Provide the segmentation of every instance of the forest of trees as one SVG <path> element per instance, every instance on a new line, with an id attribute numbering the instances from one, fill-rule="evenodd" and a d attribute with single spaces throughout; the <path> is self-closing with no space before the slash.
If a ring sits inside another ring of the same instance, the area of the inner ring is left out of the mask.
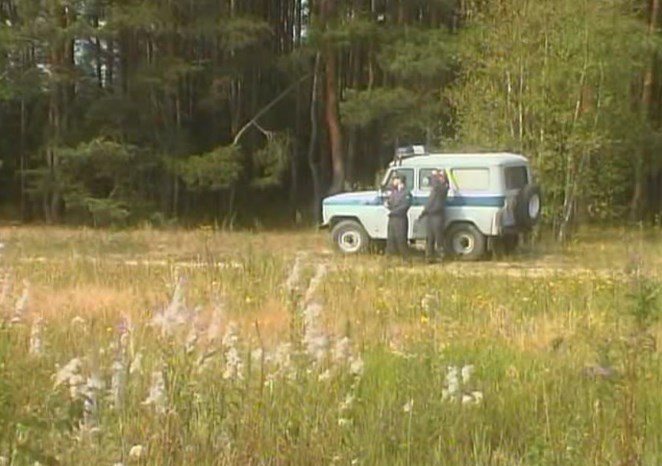
<path id="1" fill-rule="evenodd" d="M 659 222 L 662 214 L 662 41 L 659 0 L 0 0 L 0 215 L 17 221 L 86 223 L 94 225 L 215 221 L 226 226 L 263 224 L 282 225 L 316 221 L 320 199 L 327 194 L 372 184 L 399 145 L 419 142 L 443 150 L 510 150 L 529 156 L 545 193 L 545 221 L 561 239 L 581 222 Z"/>

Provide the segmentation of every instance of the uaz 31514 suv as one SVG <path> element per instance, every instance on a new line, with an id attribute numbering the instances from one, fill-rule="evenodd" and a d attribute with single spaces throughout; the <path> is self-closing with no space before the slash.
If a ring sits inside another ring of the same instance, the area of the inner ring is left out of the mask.
<path id="1" fill-rule="evenodd" d="M 334 245 L 339 252 L 353 254 L 367 251 L 371 244 L 383 243 L 387 233 L 388 212 L 384 204 L 392 177 L 396 175 L 406 178 L 406 186 L 411 192 L 413 201 L 409 214 L 409 240 L 413 242 L 425 239 L 425 219 L 418 220 L 429 194 L 428 179 L 434 169 L 445 169 L 450 181 L 446 212 L 446 254 L 465 260 L 477 260 L 489 249 L 500 248 L 506 252 L 513 250 L 517 244 L 519 234 L 530 231 L 539 219 L 541 211 L 541 197 L 539 187 L 533 183 L 531 170 L 528 161 L 524 156 L 510 153 L 427 153 L 423 147 L 415 146 L 407 151 L 400 150 L 389 166 L 379 190 L 343 193 L 325 198 L 323 202 L 323 227 L 330 229 Z"/>

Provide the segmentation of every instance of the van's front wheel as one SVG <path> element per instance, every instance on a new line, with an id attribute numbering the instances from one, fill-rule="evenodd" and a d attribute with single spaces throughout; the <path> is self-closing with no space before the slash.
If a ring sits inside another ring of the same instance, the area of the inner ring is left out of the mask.
<path id="1" fill-rule="evenodd" d="M 332 229 L 331 234 L 334 246 L 337 251 L 346 254 L 357 254 L 367 252 L 370 245 L 370 240 L 365 230 L 360 223 L 353 220 L 343 220 L 336 224 Z"/>
<path id="2" fill-rule="evenodd" d="M 467 223 L 457 223 L 450 226 L 446 233 L 446 249 L 452 257 L 465 261 L 474 261 L 479 259 L 484 255 L 486 248 L 486 237 L 474 226 Z"/>

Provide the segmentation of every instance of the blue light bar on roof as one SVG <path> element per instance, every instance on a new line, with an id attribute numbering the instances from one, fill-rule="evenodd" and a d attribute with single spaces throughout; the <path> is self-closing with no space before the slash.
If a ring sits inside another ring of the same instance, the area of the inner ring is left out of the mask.
<path id="1" fill-rule="evenodd" d="M 396 151 L 396 159 L 400 159 L 405 158 L 422 155 L 427 155 L 428 153 L 424 145 L 408 145 L 410 146 L 399 147 Z"/>

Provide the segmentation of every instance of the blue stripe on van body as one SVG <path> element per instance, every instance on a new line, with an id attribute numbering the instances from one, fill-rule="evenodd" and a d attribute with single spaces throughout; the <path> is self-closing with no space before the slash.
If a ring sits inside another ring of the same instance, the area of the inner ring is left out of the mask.
<path id="1" fill-rule="evenodd" d="M 340 206 L 338 205 L 349 206 L 368 205 L 378 206 L 383 204 L 383 201 L 377 197 L 373 199 L 357 198 L 349 198 L 335 199 L 331 198 L 323 200 L 323 205 L 331 206 L 329 205 Z"/>
<path id="2" fill-rule="evenodd" d="M 505 196 L 454 196 L 447 198 L 446 207 L 489 207 L 498 208 L 503 207 L 505 200 Z M 331 206 L 331 205 L 338 206 L 342 205 L 347 206 L 357 206 L 361 205 L 370 206 L 378 206 L 383 204 L 383 200 L 378 197 L 370 199 L 359 198 L 328 199 L 324 200 L 324 205 Z M 414 196 L 412 199 L 412 206 L 424 206 L 429 196 Z"/>
<path id="3" fill-rule="evenodd" d="M 448 197 L 446 203 L 446 207 L 488 207 L 499 208 L 504 206 L 505 200 L 505 196 L 454 196 L 452 197 Z M 416 206 L 424 206 L 427 201 L 428 197 L 419 196 L 414 198 L 412 204 Z"/>

